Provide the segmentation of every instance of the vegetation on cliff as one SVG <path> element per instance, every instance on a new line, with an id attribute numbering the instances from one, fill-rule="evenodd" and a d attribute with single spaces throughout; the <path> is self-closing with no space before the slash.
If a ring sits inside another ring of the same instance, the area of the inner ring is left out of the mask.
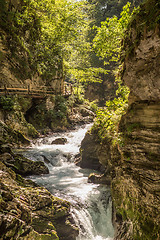
<path id="1" fill-rule="evenodd" d="M 1 64 L 0 75 L 0 87 L 9 86 L 9 87 L 36 88 L 37 90 L 45 85 L 52 88 L 56 94 L 62 94 L 64 89 L 63 82 L 65 78 L 76 85 L 77 91 L 75 99 L 80 99 L 79 94 L 80 87 L 78 82 L 95 81 L 99 81 L 99 73 L 105 71 L 91 66 L 89 54 L 93 51 L 88 38 L 89 25 L 91 21 L 92 6 L 86 1 L 71 2 L 66 0 L 60 1 L 56 1 L 46 0 L 42 2 L 38 0 L 34 1 L 31 0 L 27 1 L 5 1 L 1 0 L 2 6 L 0 10 L 0 60 Z M 35 128 L 40 129 L 45 127 L 55 129 L 57 124 L 61 126 L 68 126 L 68 112 L 72 112 L 72 107 L 68 106 L 74 101 L 72 96 L 68 102 L 60 96 L 53 96 L 42 100 L 36 100 L 31 96 L 27 98 L 23 98 L 8 96 L 1 96 L 0 100 L 0 104 L 2 111 L 0 111 L 0 116 L 3 121 L 14 130 L 19 131 L 28 137 L 37 137 L 38 133 Z M 32 116 L 28 116 L 32 112 Z M 36 122 L 38 118 L 38 125 Z"/>
<path id="2" fill-rule="evenodd" d="M 0 24 L 1 30 L 0 34 L 2 43 L 7 51 L 7 58 L 12 69 L 11 70 L 15 77 L 24 80 L 28 79 L 32 80 L 33 76 L 37 74 L 43 79 L 44 84 L 50 85 L 52 80 L 65 74 L 67 77 L 74 78 L 74 81 L 98 81 L 99 72 L 105 72 L 105 70 L 91 66 L 89 55 L 92 52 L 91 45 L 87 38 L 88 38 L 89 25 L 91 21 L 91 17 L 90 17 L 92 10 L 91 5 L 85 1 L 72 2 L 67 0 L 57 1 L 46 0 L 42 2 L 38 0 L 34 1 L 24 1 L 15 3 L 14 1 L 8 2 L 7 0 L 2 2 L 2 7 L 0 12 L 1 22 Z M 4 56 L 4 52 L 2 48 L 1 53 L 1 61 L 3 61 Z"/>
<path id="3" fill-rule="evenodd" d="M 105 64 L 109 64 L 109 61 L 120 62 L 121 42 L 129 23 L 133 13 L 130 12 L 130 4 L 128 3 L 124 8 L 119 19 L 115 16 L 107 20 L 101 24 L 101 27 L 97 28 L 97 34 L 94 39 L 94 47 L 98 55 L 104 59 L 108 59 L 108 62 Z M 124 114 L 127 107 L 128 97 L 129 91 L 127 87 L 122 84 L 118 71 L 121 71 L 122 66 L 119 66 L 119 70 L 115 70 L 116 74 L 116 80 L 118 84 L 118 90 L 116 91 L 117 99 L 107 101 L 105 107 L 98 110 L 96 119 L 93 127 L 97 132 L 98 135 L 101 140 L 105 140 L 106 137 L 111 139 L 115 142 L 120 140 L 118 132 L 118 124 L 122 115 Z"/>
<path id="4" fill-rule="evenodd" d="M 1 0 L 2 6 L 0 11 L 1 23 L 1 41 L 5 47 L 0 53 L 0 60 L 3 64 L 5 51 L 7 51 L 7 60 L 16 79 L 24 80 L 32 78 L 35 73 L 42 78 L 44 83 L 49 85 L 54 78 L 65 73 L 69 80 L 77 83 L 77 95 L 69 98 L 68 102 L 61 96 L 53 96 L 44 100 L 37 100 L 15 97 L 0 97 L 0 113 L 3 117 L 4 122 L 0 122 L 2 136 L 0 140 L 1 148 L 1 157 L 0 166 L 1 172 L 2 194 L 0 198 L 2 223 L 6 226 L 3 237 L 24 239 L 28 237 L 38 239 L 58 239 L 64 226 L 63 238 L 67 232 L 68 239 L 75 238 L 79 232 L 68 219 L 69 209 L 69 203 L 56 198 L 40 187 L 32 188 L 31 182 L 26 182 L 19 174 L 25 175 L 39 171 L 45 173 L 49 172 L 42 163 L 35 164 L 22 157 L 14 155 L 10 150 L 6 142 L 13 142 L 17 144 L 19 140 L 28 145 L 29 141 L 25 136 L 37 137 L 39 135 L 35 128 L 48 128 L 55 130 L 55 125 L 59 124 L 63 127 L 76 122 L 75 116 L 80 112 L 83 121 L 87 119 L 94 104 L 90 107 L 82 105 L 78 111 L 79 105 L 83 100 L 79 94 L 79 82 L 99 80 L 99 73 L 106 73 L 100 68 L 94 68 L 88 57 L 93 53 L 88 35 L 91 22 L 89 17 L 91 6 L 83 1 L 73 3 L 65 0 L 54 1 L 50 0 L 40 1 L 25 0 L 18 2 Z M 107 20 L 97 27 L 97 34 L 94 39 L 94 47 L 100 57 L 106 60 L 121 61 L 126 63 L 121 65 L 117 74 L 118 89 L 116 98 L 112 101 L 107 101 L 105 108 L 97 110 L 97 116 L 94 126 L 94 130 L 103 144 L 107 148 L 109 161 L 110 173 L 112 177 L 112 195 L 116 212 L 116 216 L 119 224 L 116 239 L 142 239 L 146 240 L 159 239 L 159 199 L 159 102 L 159 70 L 159 62 L 160 8 L 159 1 L 148 0 L 132 15 L 127 5 L 119 18 L 115 16 Z M 121 77 L 130 88 L 129 108 L 126 113 L 128 101 L 128 89 L 121 83 Z M 57 222 L 58 218 L 63 219 L 63 224 Z M 97 162 L 94 162 L 96 168 L 100 168 Z M 46 213 L 50 221 L 46 221 Z M 104 4 L 103 12 L 107 8 Z M 10 230 L 10 224 L 14 227 Z M 112 5 L 110 0 L 108 6 Z M 102 163 L 108 164 L 106 160 Z M 121 118 L 124 113 L 127 114 Z"/>
<path id="5" fill-rule="evenodd" d="M 128 25 L 122 42 L 121 55 L 121 60 L 123 64 L 120 70 L 119 75 L 123 82 L 128 86 L 130 91 L 129 98 L 129 107 L 123 116 L 119 118 L 118 125 L 114 115 L 118 108 L 111 102 L 107 103 L 108 112 L 100 112 L 97 123 L 100 136 L 105 136 L 102 147 L 105 153 L 104 146 L 106 147 L 106 155 L 108 158 L 105 163 L 110 169 L 110 173 L 112 177 L 112 185 L 111 183 L 113 201 L 116 211 L 117 230 L 115 240 L 124 239 L 136 239 L 143 240 L 159 239 L 160 226 L 159 213 L 159 160 L 159 121 L 157 115 L 160 109 L 159 102 L 159 90 L 160 88 L 158 75 L 159 75 L 160 24 L 159 19 L 160 8 L 159 1 L 154 1 L 148 0 L 138 8 L 138 9 L 133 15 Z M 117 135 L 121 134 L 121 138 L 123 141 L 113 147 L 108 136 L 113 135 L 112 139 L 114 139 L 115 134 L 110 134 L 112 128 L 116 131 Z M 121 110 L 121 105 L 117 102 L 118 104 Z"/>

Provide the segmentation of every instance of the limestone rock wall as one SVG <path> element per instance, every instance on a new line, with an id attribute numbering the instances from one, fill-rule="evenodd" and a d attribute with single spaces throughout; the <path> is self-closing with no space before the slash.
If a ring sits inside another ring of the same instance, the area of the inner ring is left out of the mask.
<path id="1" fill-rule="evenodd" d="M 124 239 L 149 240 L 158 240 L 160 231 L 160 178 L 159 180 L 160 172 L 160 30 L 160 24 L 158 18 L 160 11 L 160 4 L 156 1 L 147 1 L 141 8 L 133 20 L 127 33 L 127 37 L 124 41 L 124 55 L 125 53 L 124 67 L 122 75 L 122 81 L 130 88 L 129 103 L 129 107 L 127 113 L 123 116 L 119 125 L 119 130 L 122 134 L 123 140 L 123 145 L 119 146 L 119 150 L 121 157 L 115 170 L 112 183 L 112 194 L 117 216 L 117 233 L 115 237 L 116 240 Z M 111 163 L 114 165 L 114 158 Z"/>
<path id="2" fill-rule="evenodd" d="M 160 44 L 160 38 L 158 32 L 154 32 L 157 30 L 150 30 L 150 31 L 146 33 L 140 41 L 139 45 L 137 47 L 134 52 L 134 57 L 130 57 L 129 59 L 125 61 L 125 69 L 124 73 L 123 78 L 124 83 L 130 88 L 130 94 L 129 98 L 130 102 L 150 100 L 148 101 L 156 101 L 160 100 Z M 134 28 L 131 32 L 132 40 L 133 41 L 135 41 L 135 32 Z"/>

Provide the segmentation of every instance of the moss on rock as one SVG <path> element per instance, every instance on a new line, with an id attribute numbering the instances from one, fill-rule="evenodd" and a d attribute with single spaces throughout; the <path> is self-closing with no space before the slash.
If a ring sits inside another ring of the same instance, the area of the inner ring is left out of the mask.
<path id="1" fill-rule="evenodd" d="M 45 239 L 48 240 L 54 239 L 55 240 L 64 239 L 68 240 L 75 239 L 78 234 L 78 230 L 75 225 L 70 223 L 70 219 L 71 217 L 69 212 L 70 208 L 70 203 L 65 200 L 60 199 L 51 195 L 45 188 L 41 187 L 36 187 L 30 182 L 17 175 L 12 171 L 7 168 L 1 161 L 0 163 L 0 181 L 1 185 L 0 206 L 0 233 L 2 238 L 5 239 L 9 238 L 12 239 L 33 239 L 41 240 Z"/>
<path id="2" fill-rule="evenodd" d="M 0 156 L 0 160 L 8 167 L 9 167 L 17 173 L 23 175 L 23 176 L 35 174 L 34 175 L 46 174 L 50 172 L 49 171 L 48 169 L 42 161 L 33 161 L 26 158 L 23 155 L 11 153 L 12 154 L 5 153 L 1 155 Z"/>

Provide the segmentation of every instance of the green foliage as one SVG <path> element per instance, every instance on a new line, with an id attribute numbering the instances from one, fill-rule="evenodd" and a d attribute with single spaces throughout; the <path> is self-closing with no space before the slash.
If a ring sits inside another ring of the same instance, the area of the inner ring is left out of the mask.
<path id="1" fill-rule="evenodd" d="M 38 131 L 33 127 L 33 125 L 28 123 L 27 125 L 28 131 L 28 135 L 34 138 L 37 138 L 39 135 Z"/>
<path id="2" fill-rule="evenodd" d="M 95 99 L 94 101 L 90 102 L 89 101 L 90 110 L 94 112 L 95 113 L 96 113 L 98 109 L 97 102 Z"/>
<path id="3" fill-rule="evenodd" d="M 74 90 L 74 96 L 75 94 L 74 98 L 75 104 L 83 104 L 85 102 L 84 93 L 85 89 L 84 91 L 84 85 L 81 84 L 83 83 L 77 83 L 79 84 L 75 85 Z"/>
<path id="4" fill-rule="evenodd" d="M 92 11 L 92 18 L 93 20 L 90 25 L 92 27 L 90 28 L 88 37 L 90 41 L 91 42 L 92 42 L 95 36 L 97 31 L 95 27 L 93 30 L 93 26 L 100 27 L 101 26 L 101 22 L 103 22 L 107 19 L 116 16 L 118 20 L 120 17 L 120 13 L 122 12 L 123 6 L 127 4 L 127 2 L 131 2 L 131 8 L 132 10 L 134 6 L 138 6 L 143 0 L 88 0 L 88 1 L 92 6 L 94 9 L 94 11 Z M 112 62 L 108 65 L 104 65 L 104 63 L 108 62 L 109 59 L 103 59 L 105 60 L 99 59 L 96 55 L 94 51 L 92 51 L 90 55 L 90 59 L 92 66 L 97 68 L 99 65 L 99 67 L 110 71 L 110 73 L 106 71 L 106 74 L 99 74 L 99 78 L 102 79 L 102 82 L 106 80 L 107 79 L 112 82 L 114 79 L 111 72 L 114 68 L 114 64 Z M 96 87 L 100 89 L 102 84 L 100 83 L 101 84 L 96 84 Z M 105 40 L 101 44 L 103 49 L 103 45 L 107 44 Z M 105 50 L 101 53 L 104 55 L 106 54 Z M 108 100 L 107 96 L 105 96 L 105 100 L 107 98 Z M 105 31 L 104 34 L 106 34 Z M 114 38 L 113 41 L 115 41 Z"/>
<path id="5" fill-rule="evenodd" d="M 124 37 L 125 31 L 130 21 L 132 14 L 130 11 L 130 3 L 127 3 L 127 5 L 123 7 L 123 11 L 121 12 L 121 16 L 119 19 L 115 16 L 111 18 L 107 18 L 106 21 L 101 23 L 101 27 L 96 28 L 97 30 L 97 34 L 94 39 L 94 47 L 97 53 L 97 55 L 104 59 L 115 62 L 119 62 L 120 58 L 121 44 L 122 38 Z M 99 138 L 103 141 L 107 138 L 111 138 L 113 142 L 121 141 L 120 136 L 118 132 L 118 124 L 122 115 L 124 114 L 127 107 L 127 104 L 129 91 L 127 87 L 123 86 L 117 74 L 116 80 L 118 84 L 118 89 L 116 92 L 117 97 L 112 102 L 111 100 L 106 102 L 106 107 L 102 108 L 97 111 L 97 116 L 93 127 L 98 133 Z M 120 65 L 118 71 L 120 71 L 121 67 Z M 109 64 L 109 62 L 106 63 Z"/>
<path id="6" fill-rule="evenodd" d="M 62 119 L 65 117 L 66 117 L 67 113 L 67 108 L 66 101 L 64 97 L 60 95 L 57 95 L 55 101 L 55 109 L 54 107 L 55 114 L 57 118 Z"/>
<path id="7" fill-rule="evenodd" d="M 60 124 L 61 122 L 66 120 L 68 111 L 66 99 L 62 96 L 61 95 L 57 95 L 55 98 L 55 105 L 54 109 L 52 109 L 46 112 L 45 115 L 45 121 L 48 122 L 48 121 L 51 122 L 55 122 Z"/>
<path id="8" fill-rule="evenodd" d="M 77 49 L 78 52 L 80 48 L 77 42 L 79 38 L 83 35 L 82 32 L 86 25 L 86 14 L 84 11 L 85 1 L 78 2 L 76 3 L 65 0 L 61 1 L 57 0 L 54 4 L 49 4 L 47 8 L 47 16 L 42 15 L 43 19 L 42 30 L 42 34 L 41 38 L 42 40 L 42 44 L 38 45 L 38 49 L 39 53 L 37 60 L 38 60 L 38 65 L 41 72 L 44 73 L 45 78 L 52 78 L 53 68 L 56 72 L 56 69 L 64 67 L 66 72 L 69 66 L 65 67 L 71 54 L 73 48 Z M 73 68 L 73 63 L 72 66 Z"/>
<path id="9" fill-rule="evenodd" d="M 85 83 L 85 82 L 89 83 L 96 82 L 102 82 L 101 75 L 103 72 L 105 75 L 108 71 L 102 68 L 89 67 L 87 68 L 88 67 L 80 69 L 73 68 L 68 71 L 70 75 L 71 80 L 73 80 L 74 82 L 75 78 L 77 82 L 80 82 Z"/>
<path id="10" fill-rule="evenodd" d="M 12 111 L 14 108 L 14 103 L 13 99 L 9 97 L 1 96 L 0 101 L 0 105 L 2 108 L 3 109 L 8 111 Z"/>
<path id="11" fill-rule="evenodd" d="M 100 26 L 101 22 L 106 20 L 106 18 L 110 18 L 114 16 L 120 17 L 120 13 L 122 12 L 123 6 L 127 4 L 127 2 L 130 2 L 132 6 L 133 6 L 137 7 L 143 0 L 108 0 L 88 0 L 89 3 L 95 6 L 95 9 L 93 13 L 93 17 L 95 20 L 94 24 L 97 26 Z"/>
<path id="12" fill-rule="evenodd" d="M 120 134 L 118 132 L 118 124 L 121 118 L 121 117 L 125 112 L 127 108 L 128 104 L 128 97 L 129 91 L 127 87 L 126 86 L 122 86 L 120 82 L 119 84 L 119 87 L 117 93 L 119 96 L 112 101 L 110 100 L 106 102 L 106 106 L 104 108 L 100 108 L 98 109 L 96 114 L 97 114 L 93 127 L 93 130 L 96 130 L 98 134 L 99 139 L 103 142 L 107 138 L 111 139 L 113 144 L 117 142 L 121 142 Z"/>
<path id="13" fill-rule="evenodd" d="M 77 16 L 81 16 L 81 20 L 77 26 L 75 27 L 78 31 L 78 33 L 76 37 L 73 41 L 68 42 L 67 45 L 65 42 L 65 49 L 64 62 L 64 68 L 66 76 L 72 82 L 83 82 L 81 83 L 89 82 L 87 83 L 94 82 L 101 82 L 101 78 L 100 77 L 102 73 L 106 73 L 106 71 L 102 68 L 95 66 L 93 68 L 91 61 L 91 54 L 93 53 L 93 49 L 90 41 L 89 38 L 91 20 L 91 15 L 93 11 L 92 7 L 86 2 L 88 1 L 80 1 L 76 3 L 81 6 L 81 13 L 77 13 Z"/>
<path id="14" fill-rule="evenodd" d="M 5 1 L 0 0 L 3 2 L 1 11 L 0 12 L 3 21 L 0 24 L 2 28 L 7 34 L 7 41 L 4 41 L 10 49 L 11 55 L 10 57 L 15 59 L 18 63 L 14 69 L 16 76 L 31 79 L 34 74 L 37 73 L 42 77 L 47 85 L 54 79 L 58 72 L 62 74 L 64 72 L 64 76 L 74 82 L 100 82 L 102 74 L 106 74 L 108 72 L 99 66 L 93 66 L 90 59 L 93 52 L 89 37 L 90 30 L 90 26 L 93 25 L 91 19 L 93 15 L 93 4 L 89 4 L 86 0 L 79 1 L 59 0 L 54 1 L 52 0 L 23 0 L 15 7 L 5 4 Z"/>
<path id="15" fill-rule="evenodd" d="M 112 18 L 107 18 L 106 21 L 105 21 L 101 23 L 101 27 L 96 27 L 97 33 L 93 41 L 94 42 L 93 46 L 98 56 L 102 58 L 103 59 L 108 58 L 106 59 L 110 59 L 110 61 L 119 61 L 120 56 L 121 44 L 120 44 L 124 35 L 126 29 L 131 18 L 132 14 L 130 10 L 130 3 L 127 3 L 123 8 L 120 19 L 119 20 L 117 16 L 113 16 Z"/>
<path id="16" fill-rule="evenodd" d="M 89 12 L 92 10 L 86 0 L 81 1 L 57 0 L 56 1 L 50 0 L 22 0 L 21 5 L 17 4 L 13 5 L 12 7 L 1 0 L 3 4 L 0 11 L 1 21 L 0 26 L 7 35 L 7 41 L 4 42 L 10 50 L 12 56 L 9 56 L 14 59 L 19 63 L 17 68 L 11 71 L 15 71 L 16 77 L 22 77 L 22 75 L 31 79 L 31 77 L 34 73 L 38 72 L 44 80 L 48 83 L 56 76 L 57 71 L 63 71 L 70 76 L 70 69 L 77 69 L 77 71 L 89 67 L 86 60 L 91 49 L 89 44 L 86 38 L 90 20 L 89 19 Z M 88 74 L 82 78 L 88 78 Z M 94 71 L 90 70 L 90 74 Z M 71 74 L 74 75 L 75 71 Z"/>

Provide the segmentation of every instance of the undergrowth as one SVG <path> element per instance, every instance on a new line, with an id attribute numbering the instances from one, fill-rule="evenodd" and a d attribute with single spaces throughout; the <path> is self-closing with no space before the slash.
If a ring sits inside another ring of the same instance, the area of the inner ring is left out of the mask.
<path id="1" fill-rule="evenodd" d="M 96 116 L 92 130 L 96 131 L 100 141 L 103 142 L 107 139 L 111 139 L 112 143 L 114 144 L 118 142 L 120 143 L 121 141 L 120 133 L 118 131 L 118 125 L 122 115 L 126 113 L 125 112 L 128 106 L 128 99 L 129 91 L 127 87 L 122 85 L 121 81 L 117 78 L 118 85 L 118 89 L 116 92 L 117 97 L 113 100 L 106 101 L 106 103 L 105 107 L 97 109 Z"/>

